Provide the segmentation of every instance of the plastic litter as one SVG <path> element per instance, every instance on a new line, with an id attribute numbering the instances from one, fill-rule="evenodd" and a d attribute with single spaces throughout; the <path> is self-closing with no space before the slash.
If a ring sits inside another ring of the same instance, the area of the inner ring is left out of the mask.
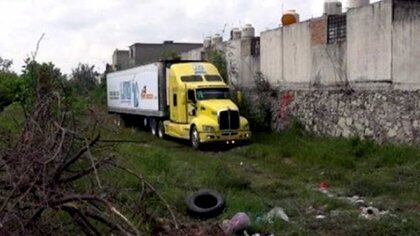
<path id="1" fill-rule="evenodd" d="M 374 207 L 362 207 L 360 217 L 369 220 L 376 220 L 380 218 L 385 215 L 389 214 L 389 211 L 381 211 L 378 209 Z"/>
<path id="2" fill-rule="evenodd" d="M 317 214 L 316 219 L 321 220 L 328 218 L 324 215 L 318 215 Z"/>
<path id="3" fill-rule="evenodd" d="M 232 219 L 228 220 L 224 220 L 221 227 L 223 230 L 225 234 L 230 235 L 236 232 L 244 230 L 251 225 L 251 221 L 248 215 L 245 213 L 239 212 L 241 213 L 237 213 Z"/>
<path id="4" fill-rule="evenodd" d="M 267 213 L 265 217 L 265 221 L 271 224 L 272 223 L 274 222 L 274 219 L 282 219 L 283 221 L 290 222 L 289 218 L 285 212 L 283 208 L 279 207 L 276 207 L 271 210 L 271 211 Z"/>

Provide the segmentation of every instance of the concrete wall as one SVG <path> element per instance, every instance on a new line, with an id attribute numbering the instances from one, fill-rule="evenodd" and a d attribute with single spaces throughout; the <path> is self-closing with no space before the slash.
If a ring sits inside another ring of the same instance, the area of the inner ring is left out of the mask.
<path id="1" fill-rule="evenodd" d="M 359 8 L 350 9 L 347 13 L 347 76 L 350 82 L 362 83 L 371 82 L 379 82 L 392 81 L 391 69 L 392 55 L 392 0 L 384 0 L 384 1 Z"/>
<path id="2" fill-rule="evenodd" d="M 280 86 L 281 82 L 285 82 L 283 74 L 283 63 L 284 65 L 283 56 L 283 29 L 283 28 L 266 31 L 261 33 L 261 71 L 265 77 L 271 84 L 275 86 Z"/>
<path id="3" fill-rule="evenodd" d="M 393 46 L 392 50 L 393 56 L 392 73 L 395 85 L 396 88 L 412 90 L 415 89 L 420 89 L 420 2 L 410 1 L 395 1 L 394 6 L 393 37 L 392 36 Z"/>
<path id="4" fill-rule="evenodd" d="M 347 62 L 347 46 L 346 41 L 342 43 L 334 44 L 321 44 L 311 47 L 312 61 L 311 75 L 310 78 L 311 82 L 311 86 L 319 87 L 320 86 L 341 86 L 346 84 L 347 80 L 346 70 Z"/>
<path id="5" fill-rule="evenodd" d="M 114 71 L 127 69 L 129 66 L 129 51 L 127 50 L 120 50 L 116 49 L 113 54 L 112 61 L 112 68 Z"/>
<path id="6" fill-rule="evenodd" d="M 288 26 L 273 30 L 267 31 L 261 33 L 261 71 L 268 81 L 273 85 L 284 85 L 292 83 L 299 84 L 309 84 L 311 76 L 312 64 L 311 39 L 310 21 Z"/>
<path id="7" fill-rule="evenodd" d="M 149 44 L 137 43 L 131 46 L 130 47 L 130 66 L 135 66 L 142 65 L 158 61 L 166 57 L 171 55 L 168 54 L 176 54 L 180 55 L 182 53 L 201 48 L 204 46 L 202 44 L 192 43 L 176 43 L 169 41 L 162 44 Z"/>
<path id="8" fill-rule="evenodd" d="M 204 54 L 205 52 L 203 48 L 196 48 L 198 49 L 189 50 L 191 51 L 184 52 L 180 54 L 182 60 L 203 60 L 204 58 Z"/>
<path id="9" fill-rule="evenodd" d="M 317 86 L 321 85 L 332 86 L 344 84 L 346 80 L 347 47 L 345 43 L 327 45 L 326 32 L 327 18 L 323 17 L 317 19 L 273 30 L 266 31 L 261 34 L 261 71 L 271 84 L 276 87 L 280 86 L 285 87 L 301 88 L 313 85 Z"/>

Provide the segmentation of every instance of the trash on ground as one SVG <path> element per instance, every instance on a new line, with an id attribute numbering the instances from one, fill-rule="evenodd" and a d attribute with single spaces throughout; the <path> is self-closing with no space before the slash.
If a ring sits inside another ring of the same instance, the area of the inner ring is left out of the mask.
<path id="1" fill-rule="evenodd" d="M 381 211 L 378 209 L 374 207 L 362 207 L 360 217 L 369 220 L 375 220 L 379 219 L 383 216 L 389 214 L 389 211 Z"/>
<path id="2" fill-rule="evenodd" d="M 348 197 L 347 200 L 351 203 L 358 206 L 366 206 L 365 201 L 360 197 L 357 195 L 356 195 L 352 197 Z"/>
<path id="3" fill-rule="evenodd" d="M 271 224 L 272 223 L 273 223 L 275 219 L 282 219 L 283 221 L 290 222 L 289 218 L 285 212 L 283 208 L 279 207 L 275 207 L 269 212 L 268 212 L 264 218 L 265 221 Z"/>
<path id="4" fill-rule="evenodd" d="M 334 193 L 333 195 L 329 190 L 330 186 L 328 182 L 324 181 L 319 184 L 319 188 L 318 190 L 322 193 L 326 194 L 329 198 L 333 198 L 334 197 Z"/>
<path id="5" fill-rule="evenodd" d="M 228 220 L 224 220 L 221 226 L 221 227 L 225 234 L 230 235 L 236 232 L 244 230 L 251 225 L 251 221 L 248 215 L 245 213 L 239 212 L 241 213 L 237 213 L 232 219 Z"/>
<path id="6" fill-rule="evenodd" d="M 316 219 L 321 220 L 328 218 L 324 215 L 318 215 L 317 214 Z"/>
<path id="7" fill-rule="evenodd" d="M 206 219 L 218 216 L 220 214 L 223 212 L 225 206 L 224 201 L 220 193 L 210 190 L 201 190 L 194 193 L 188 198 L 186 202 L 189 214 L 194 217 Z"/>
<path id="8" fill-rule="evenodd" d="M 320 191 L 328 191 L 329 187 L 329 183 L 325 181 L 324 181 L 320 183 L 319 188 Z"/>

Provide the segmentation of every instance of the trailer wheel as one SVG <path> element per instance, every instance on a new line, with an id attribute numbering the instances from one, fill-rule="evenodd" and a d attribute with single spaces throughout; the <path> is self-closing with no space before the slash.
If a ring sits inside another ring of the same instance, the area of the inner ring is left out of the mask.
<path id="1" fill-rule="evenodd" d="M 150 121 L 150 127 L 151 133 L 155 136 L 159 135 L 158 134 L 157 125 L 157 120 L 155 118 L 151 118 Z"/>
<path id="2" fill-rule="evenodd" d="M 166 135 L 165 130 L 164 123 L 162 120 L 158 122 L 158 137 L 162 139 L 166 139 Z"/>
<path id="3" fill-rule="evenodd" d="M 191 145 L 194 149 L 198 150 L 200 147 L 200 139 L 199 134 L 195 126 L 193 126 L 190 134 L 190 139 Z"/>
<path id="4" fill-rule="evenodd" d="M 149 119 L 146 117 L 144 117 L 143 120 L 143 127 L 145 131 L 146 129 L 146 132 L 149 128 Z"/>

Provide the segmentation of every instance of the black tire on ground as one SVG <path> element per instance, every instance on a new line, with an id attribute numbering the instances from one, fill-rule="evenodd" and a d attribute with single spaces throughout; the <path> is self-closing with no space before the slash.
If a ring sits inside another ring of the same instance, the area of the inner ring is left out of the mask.
<path id="1" fill-rule="evenodd" d="M 218 216 L 222 213 L 225 207 L 225 203 L 220 193 L 210 190 L 200 190 L 200 191 L 193 193 L 186 201 L 188 213 L 192 216 L 197 218 L 206 219 Z"/>
<path id="2" fill-rule="evenodd" d="M 156 119 L 154 118 L 150 118 L 149 123 L 150 121 L 150 127 L 151 133 L 155 136 L 159 135 L 158 134 L 158 129 L 157 125 L 158 123 Z"/>
<path id="3" fill-rule="evenodd" d="M 158 123 L 158 137 L 162 139 L 166 139 L 167 136 L 166 136 L 164 124 L 163 120 L 160 120 Z"/>
<path id="4" fill-rule="evenodd" d="M 190 142 L 192 147 L 197 150 L 200 149 L 200 139 L 199 134 L 195 126 L 193 126 L 190 133 Z"/>

